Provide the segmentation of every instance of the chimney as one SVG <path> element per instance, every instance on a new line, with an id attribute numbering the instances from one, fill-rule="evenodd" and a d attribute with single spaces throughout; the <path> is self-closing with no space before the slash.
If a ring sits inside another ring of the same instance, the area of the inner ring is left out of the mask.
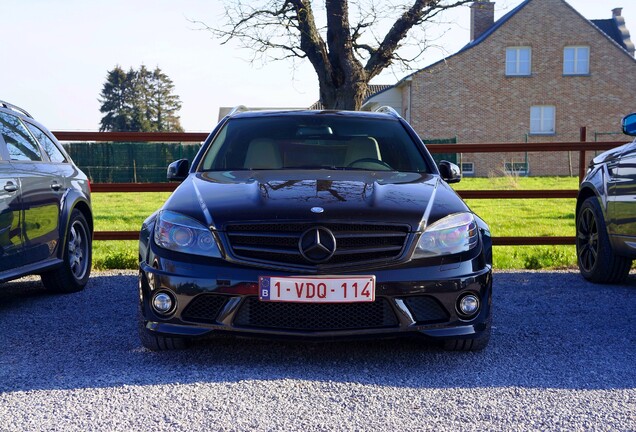
<path id="1" fill-rule="evenodd" d="M 630 33 L 625 24 L 625 19 L 622 15 L 622 8 L 616 8 L 612 10 L 612 17 L 617 29 L 619 34 L 616 40 L 621 46 L 627 50 L 629 54 L 633 57 L 635 56 L 636 48 L 635 44 L 631 41 Z"/>
<path id="2" fill-rule="evenodd" d="M 494 23 L 494 2 L 490 2 L 489 0 L 477 0 L 470 6 L 471 10 L 471 21 L 470 30 L 471 42 L 477 39 L 489 29 Z"/>

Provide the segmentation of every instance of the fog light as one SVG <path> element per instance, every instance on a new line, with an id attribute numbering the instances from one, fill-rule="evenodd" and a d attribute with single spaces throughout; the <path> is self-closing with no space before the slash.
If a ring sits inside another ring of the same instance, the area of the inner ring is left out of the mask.
<path id="1" fill-rule="evenodd" d="M 165 314 L 169 312 L 173 307 L 173 301 L 170 295 L 166 293 L 158 293 L 153 297 L 152 303 L 153 309 L 157 312 L 161 314 Z"/>
<path id="2" fill-rule="evenodd" d="M 480 306 L 480 301 L 475 295 L 469 294 L 462 297 L 459 302 L 458 307 L 459 305 L 459 312 L 464 315 L 469 316 L 476 314 Z"/>

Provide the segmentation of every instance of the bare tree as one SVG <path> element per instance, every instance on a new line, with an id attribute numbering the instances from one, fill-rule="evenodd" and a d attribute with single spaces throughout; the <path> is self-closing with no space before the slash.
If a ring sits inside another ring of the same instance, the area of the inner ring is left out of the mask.
<path id="1" fill-rule="evenodd" d="M 469 3 L 476 0 L 412 0 L 412 5 L 406 0 L 325 0 L 324 6 L 315 1 L 307 0 L 256 0 L 240 1 L 233 0 L 225 3 L 225 25 L 214 27 L 198 22 L 211 31 L 225 43 L 236 40 L 254 53 L 252 60 L 308 59 L 318 75 L 321 102 L 328 109 L 358 110 L 362 105 L 369 81 L 392 64 L 398 63 L 408 66 L 420 57 L 426 47 L 423 40 L 410 41 L 418 46 L 409 58 L 402 56 L 403 49 L 409 42 L 409 32 L 435 20 L 442 11 Z M 323 11 L 325 16 L 318 16 L 325 24 L 318 26 L 313 6 Z"/>

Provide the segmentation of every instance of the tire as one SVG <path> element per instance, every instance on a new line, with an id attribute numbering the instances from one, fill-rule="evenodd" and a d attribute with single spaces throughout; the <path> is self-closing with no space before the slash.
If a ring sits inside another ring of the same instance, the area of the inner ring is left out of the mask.
<path id="1" fill-rule="evenodd" d="M 491 322 L 490 319 L 487 323 L 486 328 L 477 338 L 469 339 L 450 339 L 444 340 L 442 346 L 444 350 L 451 351 L 480 351 L 486 348 L 489 343 L 491 335 Z"/>
<path id="2" fill-rule="evenodd" d="M 632 260 L 625 257 L 617 255 L 611 246 L 602 210 L 596 197 L 589 197 L 582 204 L 577 215 L 576 226 L 576 243 L 577 261 L 580 272 L 584 278 L 592 282 L 608 284 L 624 282 L 629 274 Z"/>
<path id="3" fill-rule="evenodd" d="M 92 261 L 92 237 L 90 229 L 85 217 L 78 209 L 73 209 L 64 239 L 63 252 L 63 263 L 59 268 L 41 275 L 42 282 L 46 290 L 56 293 L 71 293 L 83 290 L 89 279 Z"/>
<path id="4" fill-rule="evenodd" d="M 181 350 L 187 348 L 188 346 L 187 340 L 183 338 L 173 337 L 166 337 L 155 334 L 146 329 L 145 324 L 145 319 L 141 310 L 141 303 L 138 308 L 138 330 L 139 336 L 142 346 L 152 351 L 166 351 Z"/>

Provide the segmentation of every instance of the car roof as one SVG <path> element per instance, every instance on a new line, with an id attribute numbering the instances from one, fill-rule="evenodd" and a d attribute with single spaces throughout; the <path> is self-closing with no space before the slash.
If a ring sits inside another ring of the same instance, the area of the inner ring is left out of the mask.
<path id="1" fill-rule="evenodd" d="M 19 116 L 28 118 L 33 119 L 33 116 L 29 114 L 26 110 L 10 103 L 2 100 L 0 100 L 0 109 L 2 109 L 13 114 L 19 115 Z"/>
<path id="2" fill-rule="evenodd" d="M 292 117 L 303 116 L 309 117 L 314 116 L 332 116 L 356 118 L 381 119 L 385 120 L 390 119 L 396 120 L 399 118 L 390 114 L 380 112 L 358 111 L 332 110 L 261 110 L 259 111 L 240 111 L 230 115 L 233 118 L 248 118 L 271 117 L 284 117 L 288 116 Z"/>

